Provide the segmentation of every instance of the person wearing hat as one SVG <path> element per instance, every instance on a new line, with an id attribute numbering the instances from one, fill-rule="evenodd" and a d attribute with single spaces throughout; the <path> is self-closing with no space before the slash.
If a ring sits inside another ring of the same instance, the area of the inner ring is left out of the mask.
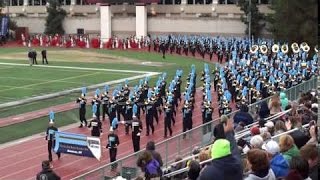
<path id="1" fill-rule="evenodd" d="M 59 180 L 61 179 L 60 176 L 57 175 L 52 169 L 51 164 L 50 166 L 50 161 L 46 160 L 42 161 L 42 168 L 41 172 L 38 173 L 36 177 L 36 180 Z"/>
<path id="2" fill-rule="evenodd" d="M 214 179 L 233 180 L 239 180 L 243 178 L 241 163 L 238 158 L 234 157 L 236 156 L 231 153 L 231 148 L 230 143 L 228 140 L 224 139 L 218 139 L 212 144 L 211 149 L 211 154 L 212 162 L 205 167 L 204 168 L 200 174 L 198 179 L 201 180 L 210 180 L 214 178 Z"/>
<path id="3" fill-rule="evenodd" d="M 137 113 L 137 105 L 134 105 L 133 108 L 133 112 L 132 129 L 132 140 L 133 144 L 134 152 L 136 152 L 140 150 L 140 136 L 143 129 L 142 123 L 140 119 L 138 119 L 136 115 Z"/>
<path id="4" fill-rule="evenodd" d="M 88 126 L 88 128 L 92 128 L 91 131 L 91 136 L 100 137 L 100 136 L 102 129 L 102 124 L 100 120 L 99 121 L 95 115 L 94 114 L 93 120 L 91 120 Z"/>
<path id="5" fill-rule="evenodd" d="M 48 144 L 48 154 L 49 160 L 51 163 L 52 159 L 52 150 L 55 146 L 55 135 L 54 135 L 58 130 L 59 129 L 54 126 L 54 113 L 51 111 L 49 114 L 49 126 L 47 127 L 45 140 L 47 140 Z M 59 152 L 57 152 L 58 159 L 60 159 L 61 153 Z"/>
<path id="6" fill-rule="evenodd" d="M 119 146 L 120 142 L 117 134 L 115 134 L 113 129 L 114 128 L 110 127 L 110 133 L 108 135 L 108 140 L 106 148 L 109 149 L 110 162 L 112 163 L 112 162 L 116 161 L 117 151 L 117 147 Z M 112 168 L 115 168 L 116 166 L 117 165 L 112 165 Z"/>
<path id="7" fill-rule="evenodd" d="M 273 140 L 271 140 L 267 142 L 262 148 L 268 152 L 268 154 L 270 162 L 271 169 L 272 169 L 277 179 L 278 178 L 283 178 L 287 176 L 289 172 L 289 165 L 285 158 L 284 158 L 282 154 L 281 156 L 279 144 L 275 141 Z"/>
<path id="8" fill-rule="evenodd" d="M 87 126 L 86 113 L 86 107 L 87 99 L 85 98 L 86 92 L 86 88 L 82 88 L 82 93 L 80 97 L 76 100 L 76 103 L 80 104 L 79 105 L 79 114 L 80 124 L 79 128 L 82 128 L 84 123 L 86 127 Z"/>

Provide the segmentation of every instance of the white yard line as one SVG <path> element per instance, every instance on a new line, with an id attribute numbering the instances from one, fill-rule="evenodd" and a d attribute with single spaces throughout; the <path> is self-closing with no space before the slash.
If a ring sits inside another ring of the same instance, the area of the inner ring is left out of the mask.
<path id="1" fill-rule="evenodd" d="M 12 79 L 17 80 L 32 81 L 38 81 L 47 82 L 48 80 L 41 79 L 29 78 L 22 78 L 14 77 L 6 76 L 2 76 L 4 77 L 0 77 L 0 79 Z M 76 84 L 82 84 L 79 82 L 68 81 L 64 81 L 60 79 L 55 82 L 61 82 Z M 11 86 L 14 87 L 16 86 Z M 1 84 L 0 86 L 2 86 Z M 31 87 L 30 89 L 32 89 Z"/>
<path id="2" fill-rule="evenodd" d="M 91 68 L 81 67 L 65 66 L 61 66 L 43 65 L 33 65 L 33 67 L 38 67 L 51 68 L 70 69 L 85 70 L 102 71 L 114 72 L 133 73 L 138 73 L 142 74 L 149 73 L 156 73 L 154 72 L 144 71 L 126 70 L 113 69 L 97 68 Z M 10 63 L 6 63 L 0 62 L 0 65 L 4 65 L 21 66 L 31 66 L 28 64 Z"/>
<path id="3" fill-rule="evenodd" d="M 43 82 L 30 84 L 28 85 L 18 87 L 14 87 L 2 90 L 0 90 L 0 92 L 3 92 L 12 90 L 22 88 L 26 88 L 39 85 L 48 84 L 56 82 L 60 82 L 58 81 L 62 80 L 75 79 L 76 78 L 90 76 L 102 73 L 100 72 L 96 72 L 88 74 L 77 75 L 79 76 L 74 76 L 66 78 L 64 78 L 56 80 L 51 80 Z"/>

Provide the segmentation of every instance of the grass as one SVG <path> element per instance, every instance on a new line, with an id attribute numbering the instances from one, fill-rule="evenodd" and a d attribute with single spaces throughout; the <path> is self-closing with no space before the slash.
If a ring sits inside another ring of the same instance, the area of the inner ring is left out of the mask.
<path id="1" fill-rule="evenodd" d="M 204 62 L 200 60 L 192 58 L 172 55 L 167 55 L 166 59 L 162 59 L 162 55 L 154 52 L 149 53 L 147 52 L 125 51 L 115 50 L 110 51 L 100 50 L 92 50 L 82 49 L 78 52 L 85 53 L 93 53 L 100 58 L 86 62 L 81 61 L 79 62 L 74 54 L 71 56 L 67 55 L 75 50 L 71 50 L 48 48 L 48 58 L 50 65 L 59 66 L 69 66 L 95 68 L 121 69 L 126 70 L 165 72 L 167 73 L 167 82 L 171 81 L 175 74 L 177 69 L 183 69 L 182 84 L 182 90 L 184 90 L 185 84 L 185 80 L 190 71 L 192 63 L 195 65 L 198 74 L 203 70 Z M 42 132 L 47 128 L 47 117 L 43 117 L 37 119 L 1 128 L 0 127 L 0 132 L 4 132 L 8 135 L 0 138 L 0 143 L 3 143 Z M 5 109 L 0 109 L 0 118 L 44 108 L 72 101 L 81 93 L 77 94 L 71 94 L 69 95 L 23 105 Z M 9 48 L 5 49 L 0 49 L 0 55 L 1 53 L 0 62 L 21 63 L 27 64 L 26 55 L 26 48 Z M 69 111 L 58 113 L 56 119 L 60 119 L 64 121 L 57 121 L 57 126 L 63 126 L 71 123 L 78 122 L 78 111 L 76 110 Z M 60 74 L 56 77 L 51 74 L 48 74 L 48 78 L 61 78 L 75 76 L 74 72 L 71 72 L 70 76 L 61 76 Z M 150 81 L 150 85 L 153 86 L 158 78 L 159 77 L 151 77 Z M 131 87 L 138 84 L 138 80 L 134 80 L 129 83 Z M 103 58 L 104 56 L 109 57 L 113 62 L 109 62 Z M 144 65 L 143 62 L 148 62 L 152 65 L 159 65 L 157 66 L 152 66 Z M 129 59 L 128 63 L 122 61 L 120 58 Z M 22 85 L 13 83 L 18 81 L 12 81 L 12 86 Z M 200 77 L 197 80 L 197 86 L 200 86 Z M 25 67 L 20 67 L 20 72 L 27 68 Z M 15 54 L 24 54 L 24 56 L 15 56 Z M 17 57 L 9 59 L 1 57 L 9 57 Z M 4 66 L 0 65 L 1 73 Z M 65 54 L 63 55 L 59 54 L 59 50 Z M 80 84 L 85 82 L 84 81 L 78 80 Z M 209 64 L 211 69 L 213 68 L 213 64 Z M 16 77 L 25 77 L 18 74 Z M 20 129 L 24 129 L 24 131 L 16 131 Z M 104 78 L 99 80 L 105 80 L 105 75 Z M 36 68 L 36 66 L 28 69 Z"/>

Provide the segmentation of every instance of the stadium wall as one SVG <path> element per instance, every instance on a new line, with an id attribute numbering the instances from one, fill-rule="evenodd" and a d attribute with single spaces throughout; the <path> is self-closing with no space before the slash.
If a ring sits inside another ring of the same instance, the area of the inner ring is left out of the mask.
<path id="1" fill-rule="evenodd" d="M 240 8 L 234 5 L 220 5 L 216 6 L 206 5 L 197 6 L 163 5 L 149 5 L 147 8 L 147 29 L 149 34 L 175 33 L 190 34 L 241 35 L 243 35 L 246 27 L 241 21 L 240 18 L 243 13 Z M 100 19 L 99 6 L 91 5 L 93 6 L 68 6 L 62 7 L 67 11 L 68 15 L 63 23 L 67 34 L 76 34 L 78 29 L 83 28 L 86 34 L 100 34 Z M 12 19 L 16 21 L 18 26 L 23 27 L 28 27 L 31 34 L 36 33 L 43 33 L 45 28 L 46 9 L 43 7 L 35 7 L 29 6 L 24 8 L 18 7 L 10 7 L 9 11 Z M 136 31 L 135 6 L 131 5 L 118 5 L 116 6 L 111 6 L 111 28 L 112 34 L 123 36 L 134 35 Z M 260 12 L 269 13 L 270 11 L 267 6 L 259 6 Z M 269 34 L 264 31 L 265 36 Z"/>

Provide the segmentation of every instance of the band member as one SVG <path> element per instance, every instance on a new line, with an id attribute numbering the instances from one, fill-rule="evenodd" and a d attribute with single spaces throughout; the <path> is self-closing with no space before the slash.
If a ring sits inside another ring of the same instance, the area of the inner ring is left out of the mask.
<path id="1" fill-rule="evenodd" d="M 140 136 L 143 129 L 143 128 L 141 120 L 139 120 L 136 116 L 137 107 L 138 106 L 134 105 L 133 109 L 133 113 L 132 130 L 132 140 L 133 144 L 134 152 L 136 152 L 140 150 Z"/>
<path id="2" fill-rule="evenodd" d="M 85 97 L 86 92 L 86 88 L 82 88 L 82 93 L 80 97 L 76 100 L 76 103 L 79 103 L 79 112 L 80 124 L 79 128 L 83 127 L 83 125 L 84 123 L 86 127 L 87 126 L 86 113 L 86 103 L 87 101 Z"/>
<path id="3" fill-rule="evenodd" d="M 108 135 L 108 140 L 106 148 L 109 149 L 110 162 L 112 162 L 116 161 L 117 151 L 117 147 L 119 146 L 120 142 L 117 134 L 115 134 L 113 129 L 114 128 L 110 127 L 110 133 Z M 113 169 L 117 167 L 117 164 L 113 164 L 112 166 L 112 170 Z"/>
<path id="4" fill-rule="evenodd" d="M 172 135 L 172 133 L 171 122 L 173 119 L 172 104 L 169 102 L 168 102 L 164 105 L 165 119 L 165 126 L 164 131 L 165 129 L 164 136 L 166 139 L 167 135 L 167 131 L 168 129 L 171 137 Z"/>
<path id="5" fill-rule="evenodd" d="M 95 104 L 92 106 L 93 120 L 91 120 L 88 126 L 88 128 L 91 128 L 92 126 L 91 132 L 91 136 L 100 137 L 100 133 L 102 132 L 102 124 L 100 120 L 96 117 L 96 113 L 97 109 L 98 108 L 96 104 Z"/>
<path id="6" fill-rule="evenodd" d="M 192 113 L 191 104 L 187 101 L 186 101 L 183 108 L 182 107 L 183 117 L 183 132 L 187 132 L 185 131 L 190 130 L 192 129 Z M 186 136 L 186 134 L 184 134 L 183 137 L 184 139 Z"/>
<path id="7" fill-rule="evenodd" d="M 207 123 L 212 121 L 213 107 L 211 105 L 210 101 L 205 101 L 203 106 L 202 109 L 202 114 L 203 124 Z M 203 134 L 205 134 L 209 132 L 210 134 L 211 130 L 211 126 L 210 124 L 206 126 L 203 129 Z"/>
<path id="8" fill-rule="evenodd" d="M 108 93 L 109 87 L 107 84 L 105 87 L 105 92 L 101 95 L 102 111 L 102 119 L 104 122 L 105 118 L 106 113 L 109 117 L 110 116 L 108 111 L 109 101 Z"/>
<path id="9" fill-rule="evenodd" d="M 153 118 L 154 116 L 154 110 L 153 105 L 154 107 L 154 102 L 152 102 L 151 97 L 151 91 L 149 91 L 148 95 L 148 99 L 145 103 L 146 115 L 146 136 L 149 136 L 150 132 L 150 127 L 152 131 L 152 135 L 154 132 Z"/>
<path id="10" fill-rule="evenodd" d="M 59 129 L 54 126 L 54 113 L 51 111 L 49 114 L 49 126 L 46 131 L 46 135 L 45 139 L 47 140 L 48 144 L 48 154 L 49 160 L 51 163 L 52 159 L 52 150 L 55 146 L 55 135 L 54 135 L 58 130 Z M 57 152 L 58 159 L 60 159 L 61 155 L 60 152 Z"/>
<path id="11" fill-rule="evenodd" d="M 96 113 L 95 115 L 98 121 L 99 120 L 100 122 L 100 107 L 101 101 L 99 99 L 100 90 L 98 88 L 95 93 L 96 93 L 91 103 L 92 105 L 96 105 L 97 107 Z"/>

